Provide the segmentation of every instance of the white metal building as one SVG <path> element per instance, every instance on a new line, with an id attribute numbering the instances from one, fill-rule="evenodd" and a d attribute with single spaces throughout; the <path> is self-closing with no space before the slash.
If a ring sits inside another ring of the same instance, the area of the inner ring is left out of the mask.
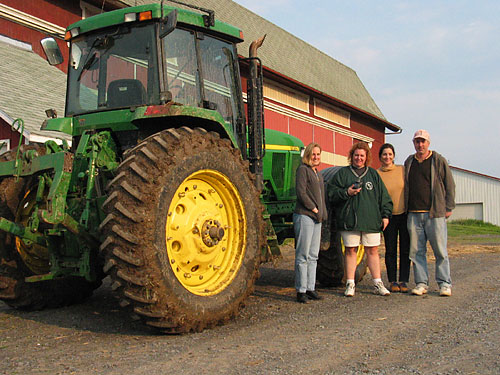
<path id="1" fill-rule="evenodd" d="M 500 226 L 500 178 L 485 175 L 456 167 L 450 166 L 456 185 L 456 207 L 451 217 L 452 220 L 465 219 L 475 219 L 494 224 Z"/>

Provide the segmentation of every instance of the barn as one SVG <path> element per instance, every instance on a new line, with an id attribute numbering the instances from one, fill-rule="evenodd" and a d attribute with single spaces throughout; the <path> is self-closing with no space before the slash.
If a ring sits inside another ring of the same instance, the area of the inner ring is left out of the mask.
<path id="1" fill-rule="evenodd" d="M 306 144 L 315 141 L 323 147 L 322 167 L 347 164 L 347 152 L 353 143 L 364 140 L 376 150 L 384 143 L 386 132 L 400 132 L 401 128 L 386 119 L 357 75 L 355 71 L 282 29 L 231 0 L 188 0 L 189 3 L 214 10 L 217 18 L 241 28 L 246 41 L 237 48 L 240 56 L 247 56 L 250 42 L 266 34 L 266 40 L 259 53 L 264 65 L 264 77 L 265 117 L 266 127 L 284 132 L 298 137 Z M 0 7 L 0 28 L 4 34 L 0 40 L 0 82 L 3 88 L 0 92 L 0 119 L 0 139 L 4 139 L 5 149 L 17 146 L 20 133 L 11 127 L 14 118 L 23 118 L 25 123 L 26 141 L 40 142 L 53 135 L 41 133 L 39 129 L 48 108 L 55 108 L 61 115 L 64 111 L 65 66 L 51 67 L 43 60 L 39 40 L 48 35 L 56 36 L 67 60 L 68 49 L 62 38 L 66 26 L 80 19 L 104 11 L 152 2 L 139 0 L 83 1 L 52 1 L 46 0 L 32 1 L 2 0 Z M 378 159 L 373 166 L 378 168 Z"/>
<path id="2" fill-rule="evenodd" d="M 467 219 L 473 219 L 480 220 L 500 226 L 500 205 L 499 201 L 500 193 L 500 178 L 490 176 L 482 174 L 456 167 L 450 166 L 456 185 L 456 207 L 451 217 L 452 220 Z"/>

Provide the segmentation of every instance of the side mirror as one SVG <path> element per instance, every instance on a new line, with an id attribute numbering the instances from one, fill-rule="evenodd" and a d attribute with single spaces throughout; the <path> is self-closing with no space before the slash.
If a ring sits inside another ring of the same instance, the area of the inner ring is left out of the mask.
<path id="1" fill-rule="evenodd" d="M 169 13 L 167 17 L 162 19 L 160 26 L 160 29 L 159 36 L 161 40 L 163 38 L 170 33 L 176 28 L 178 12 L 175 8 L 174 10 L 173 10 Z"/>
<path id="2" fill-rule="evenodd" d="M 41 45 L 44 52 L 47 60 L 50 65 L 56 65 L 61 64 L 64 60 L 61 52 L 57 43 L 55 39 L 51 37 L 48 37 L 41 40 Z"/>

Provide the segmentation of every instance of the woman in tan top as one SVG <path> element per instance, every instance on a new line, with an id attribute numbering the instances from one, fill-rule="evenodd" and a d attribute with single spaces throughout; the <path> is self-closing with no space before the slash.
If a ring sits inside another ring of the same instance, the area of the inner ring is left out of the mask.
<path id="1" fill-rule="evenodd" d="M 407 216 L 404 201 L 404 167 L 401 165 L 395 165 L 394 160 L 395 154 L 394 147 L 387 143 L 382 145 L 379 151 L 379 156 L 382 166 L 377 170 L 381 177 L 389 193 L 393 202 L 393 213 L 388 225 L 384 232 L 384 237 L 386 250 L 385 261 L 391 292 L 400 292 L 407 293 L 410 269 L 409 250 L 409 235 L 407 227 Z M 399 264 L 399 284 L 397 277 L 397 255 L 398 235 L 399 237 L 399 251 L 400 255 Z"/>

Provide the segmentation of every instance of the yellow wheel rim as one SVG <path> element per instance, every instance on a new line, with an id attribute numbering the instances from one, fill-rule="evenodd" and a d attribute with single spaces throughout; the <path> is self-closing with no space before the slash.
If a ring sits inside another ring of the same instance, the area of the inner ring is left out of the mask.
<path id="1" fill-rule="evenodd" d="M 208 296 L 218 294 L 228 286 L 234 279 L 243 261 L 246 245 L 246 215 L 243 203 L 238 190 L 224 174 L 213 170 L 201 170 L 192 174 L 181 183 L 174 195 L 168 209 L 165 232 L 167 253 L 171 267 L 178 281 L 191 293 L 202 296 Z"/>
<path id="2" fill-rule="evenodd" d="M 48 273 L 50 269 L 49 255 L 48 248 L 27 240 L 23 240 L 18 237 L 15 238 L 16 249 L 24 263 L 33 273 L 38 275 Z M 32 218 L 33 210 L 35 209 L 36 199 L 36 190 L 28 190 L 25 195 L 21 203 L 16 216 L 16 223 L 26 227 Z"/>

